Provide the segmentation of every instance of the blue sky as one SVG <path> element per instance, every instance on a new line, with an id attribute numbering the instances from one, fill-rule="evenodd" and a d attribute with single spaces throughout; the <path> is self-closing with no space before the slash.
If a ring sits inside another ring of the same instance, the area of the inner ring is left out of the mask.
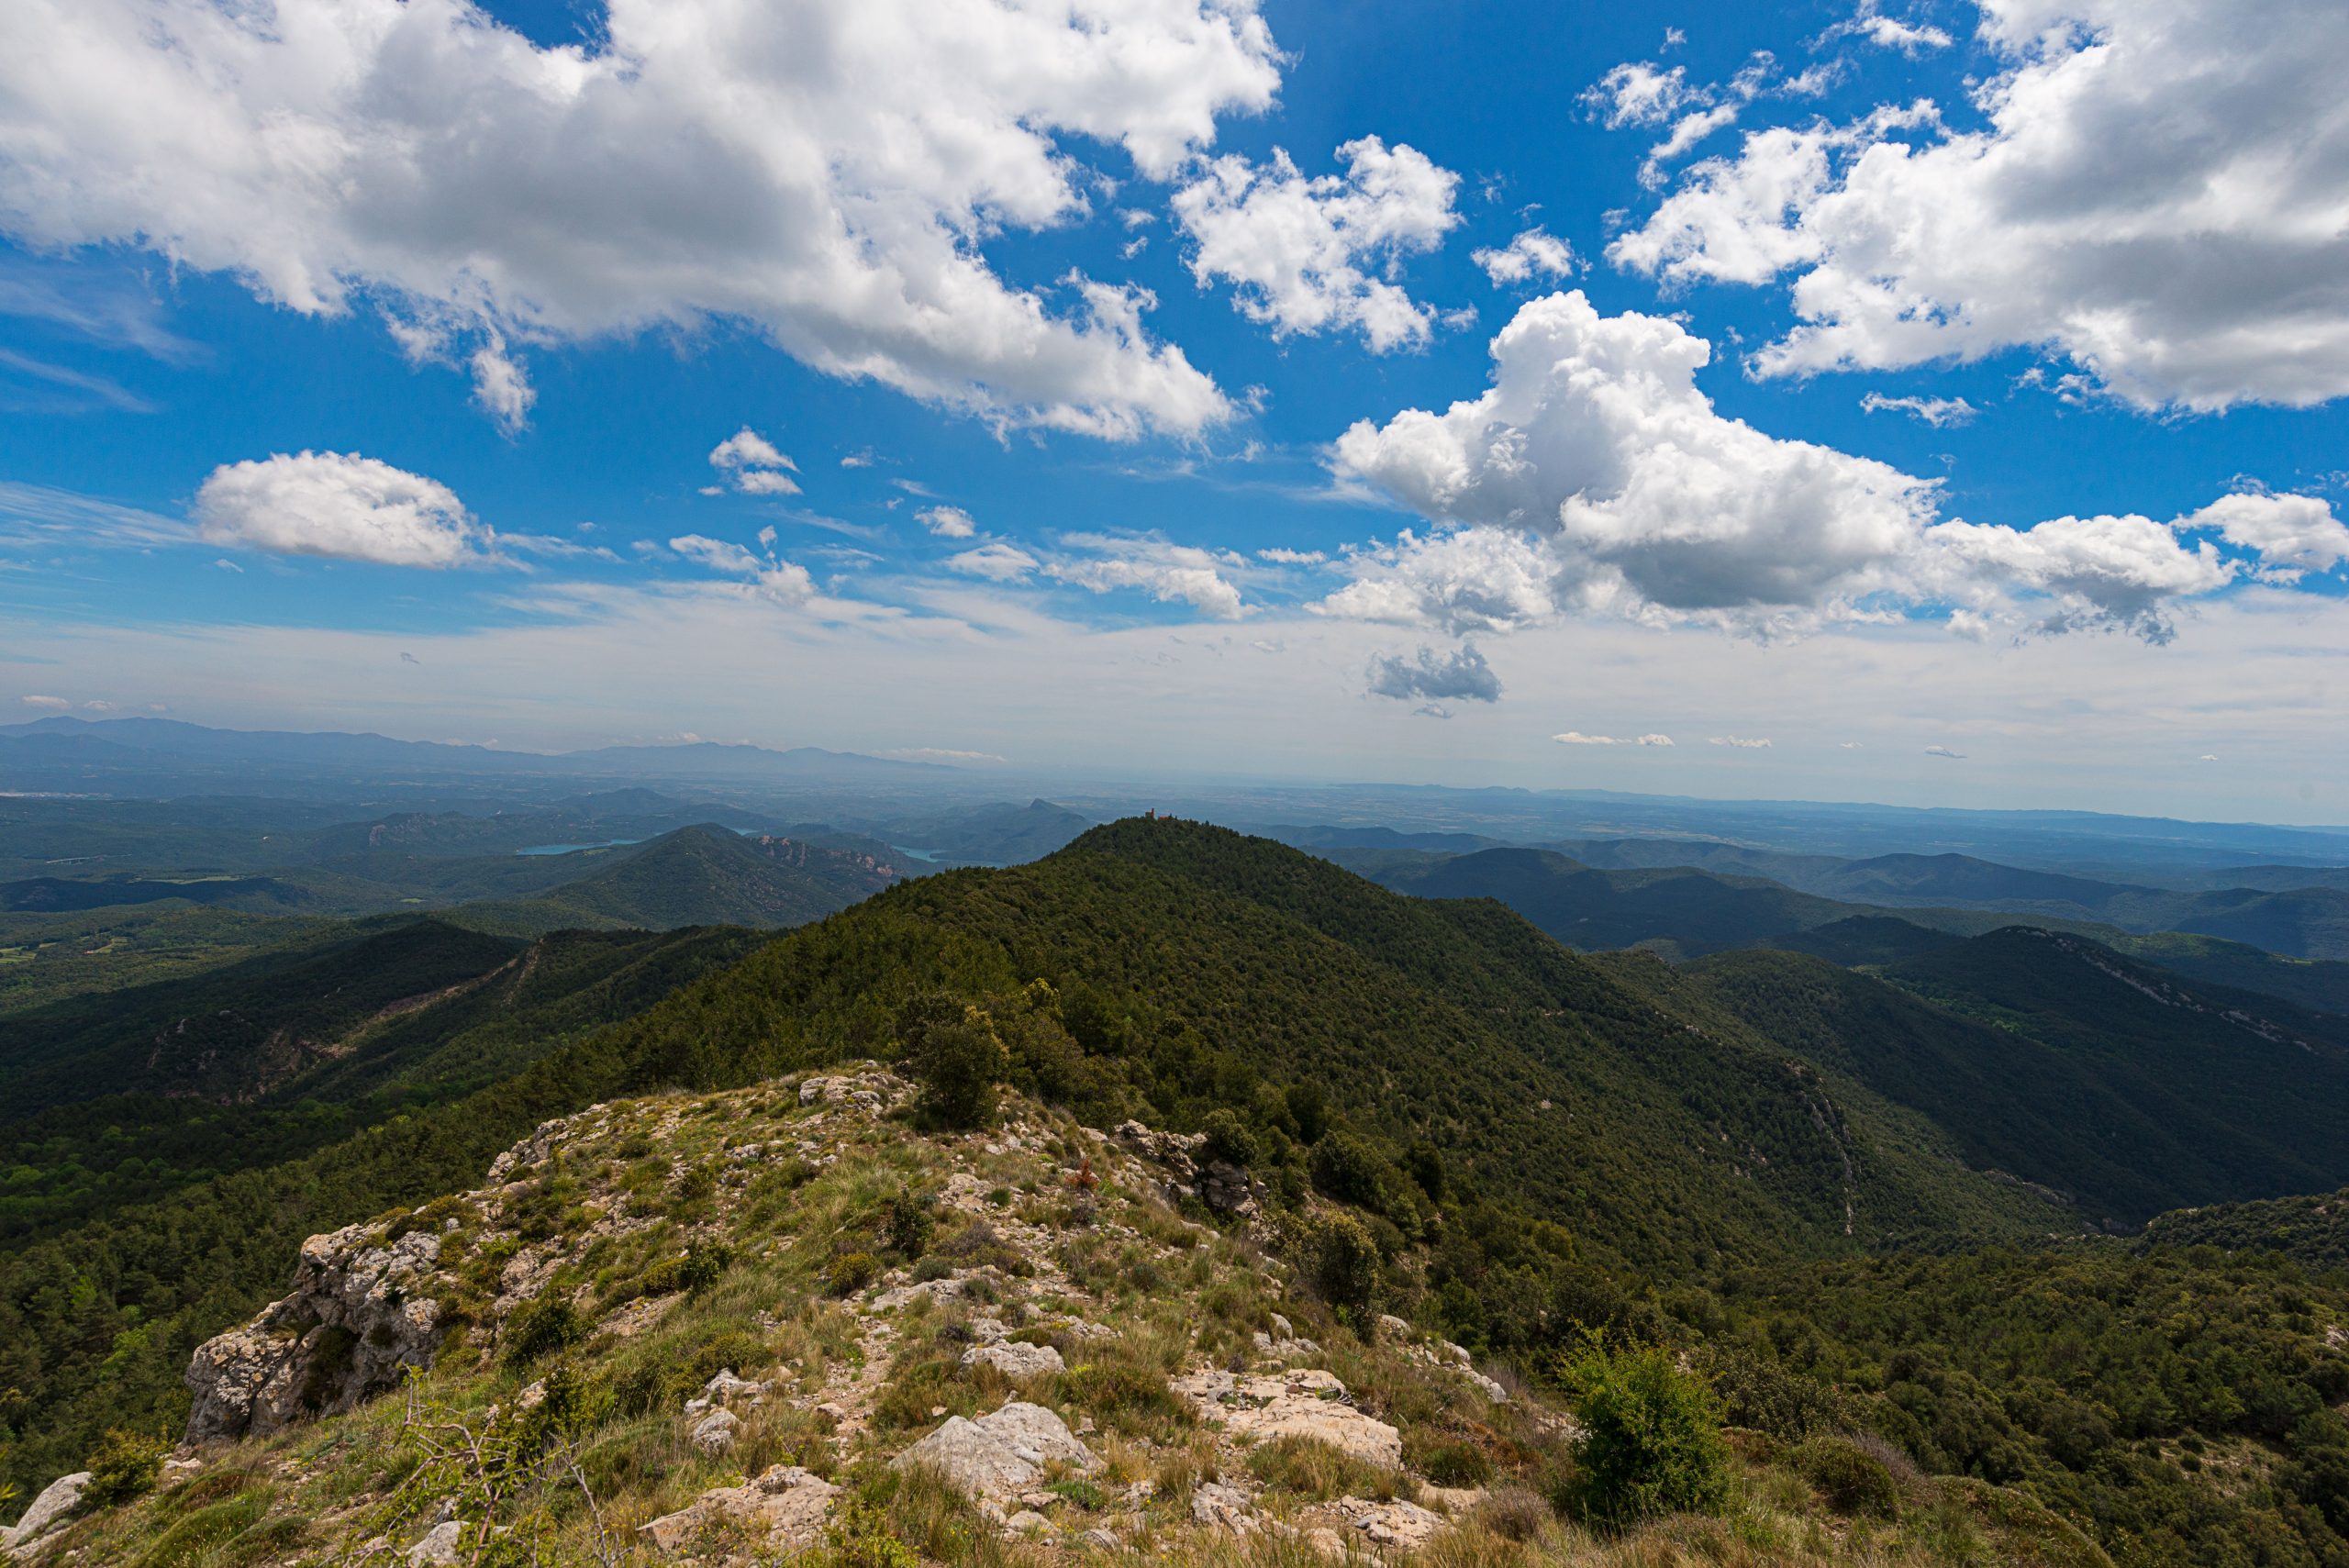
<path id="1" fill-rule="evenodd" d="M 2349 46 L 2331 8 L 2270 0 L 2266 28 L 2211 0 L 1614 8 L 1101 0 L 1087 48 L 1046 7 L 870 6 L 294 4 L 267 35 L 197 0 L 38 0 L 0 32 L 0 704 L 554 747 L 685 735 L 939 756 L 981 767 L 1195 771 L 2349 820 L 2342 707 L 2349 361 L 2349 120 L 2311 66 Z"/>

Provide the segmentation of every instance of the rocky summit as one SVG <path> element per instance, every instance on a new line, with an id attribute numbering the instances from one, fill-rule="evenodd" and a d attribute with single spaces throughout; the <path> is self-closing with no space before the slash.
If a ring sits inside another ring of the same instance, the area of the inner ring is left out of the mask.
<path id="1" fill-rule="evenodd" d="M 310 1239 L 284 1298 L 195 1351 L 185 1377 L 195 1399 L 183 1440 L 145 1497 L 79 1511 L 92 1475 L 66 1476 L 30 1507 L 7 1545 L 24 1563 L 724 1564 L 801 1562 L 836 1568 L 939 1562 L 1484 1562 L 1557 1526 L 1542 1491 L 1570 1468 L 1581 1430 L 1567 1406 L 1403 1318 L 1333 1307 L 1309 1237 L 1323 1205 L 1270 1220 L 1235 1162 L 1205 1157 L 1200 1140 L 1130 1122 L 1104 1131 L 1017 1096 L 978 1130 L 923 1130 L 914 1084 L 874 1062 L 721 1093 L 609 1102 L 545 1124 L 491 1164 L 484 1185 Z M 2100 1564 L 2098 1550 L 2018 1493 L 1909 1475 L 1903 1485 L 2009 1562 Z M 1757 1441 L 1738 1459 L 1775 1529 L 1818 1529 L 1809 1493 Z"/>

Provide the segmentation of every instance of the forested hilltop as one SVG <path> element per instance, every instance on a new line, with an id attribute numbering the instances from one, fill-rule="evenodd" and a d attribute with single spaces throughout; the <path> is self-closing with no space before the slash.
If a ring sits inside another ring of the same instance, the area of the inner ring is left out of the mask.
<path id="1" fill-rule="evenodd" d="M 29 1491 L 95 1452 L 109 1428 L 177 1435 L 192 1351 L 283 1290 L 302 1237 L 478 1184 L 491 1157 L 547 1118 L 627 1095 L 727 1090 L 865 1057 L 939 1079 L 960 1040 L 975 1073 L 1100 1131 L 1131 1119 L 1208 1142 L 1258 1187 L 1268 1238 L 1304 1216 L 1341 1214 L 1362 1239 L 1352 1268 L 1308 1273 L 1308 1288 L 1351 1332 L 1383 1311 L 1567 1395 L 1591 1335 L 1695 1370 L 1755 1453 L 1858 1435 L 1883 1465 L 2021 1488 L 2130 1564 L 2349 1562 L 2349 1279 L 2266 1253 L 2143 1245 L 2121 1235 L 2162 1207 L 2267 1198 L 2349 1182 L 2349 1154 L 2320 1130 L 2349 1079 L 2325 1025 L 2185 989 L 2127 1084 L 2097 1097 L 2105 1062 L 2148 1039 L 2143 1019 L 2099 1035 L 2053 990 L 1994 990 L 1976 962 L 1932 953 L 1884 978 L 1778 951 L 1677 970 L 1645 953 L 1575 955 L 1495 902 L 1410 899 L 1285 846 L 1189 822 L 1130 819 L 1094 829 L 1038 863 L 923 877 L 750 951 L 696 948 L 674 986 L 601 991 L 593 1008 L 548 998 L 538 1034 L 464 988 L 471 1010 L 314 1068 L 315 1104 L 385 1106 L 360 1128 L 169 1192 L 96 1204 L 0 1264 L 0 1374 L 9 1478 Z M 2129 1155 L 2138 1123 L 2190 1104 L 2199 1162 Z M 2102 950 L 2028 947 L 2111 979 Z M 1838 1525 L 1824 1559 L 1875 1528 Z"/>

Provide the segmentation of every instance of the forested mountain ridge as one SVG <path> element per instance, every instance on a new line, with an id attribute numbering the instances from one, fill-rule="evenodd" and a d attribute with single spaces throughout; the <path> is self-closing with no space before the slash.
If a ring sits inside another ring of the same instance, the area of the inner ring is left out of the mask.
<path id="1" fill-rule="evenodd" d="M 719 1090 L 860 1056 L 922 1062 L 929 1032 L 985 1025 L 1001 1077 L 1098 1129 L 1136 1116 L 1153 1127 L 1205 1131 L 1257 1172 L 1274 1206 L 1348 1204 L 1377 1254 L 1382 1299 L 1457 1340 L 1542 1373 L 1591 1328 L 1709 1366 L 1731 1419 L 1793 1440 L 1864 1426 L 1926 1466 L 2029 1486 L 2110 1543 L 2158 1541 L 2140 1561 L 2221 1565 L 2267 1529 L 2322 1562 L 2338 1529 L 2323 1509 L 2325 1465 L 2349 1429 L 2326 1412 L 2349 1388 L 2312 1313 L 2349 1317 L 2349 1296 L 2299 1276 L 2157 1254 L 2126 1264 L 2128 1244 L 2081 1234 L 2103 1215 L 2039 1190 L 2003 1156 L 2043 1129 L 1974 1124 L 1952 1059 L 2004 1028 L 1795 954 L 1741 954 L 1677 971 L 1649 953 L 1573 954 L 1495 901 L 1408 899 L 1296 851 L 1190 822 L 1130 820 L 1098 828 L 1040 863 L 911 880 L 661 992 L 655 973 L 603 1011 L 573 1012 L 553 1049 L 526 1029 L 351 1052 L 312 1080 L 321 1092 L 373 1095 L 383 1084 L 495 1061 L 505 1076 L 462 1098 L 418 1097 L 399 1116 L 50 1234 L 0 1260 L 0 1374 L 12 1475 L 34 1485 L 81 1462 L 108 1423 L 173 1418 L 189 1351 L 276 1292 L 301 1237 L 474 1184 L 490 1156 L 548 1118 L 673 1087 Z M 1867 1002 L 1865 1040 L 1802 1032 L 1753 1012 L 1710 971 L 1751 962 Z M 2095 1358 L 2031 1352 L 2025 1374 L 1994 1337 L 2054 1331 L 2023 1307 L 2085 1289 L 2110 1302 L 2113 1337 Z M 2270 1477 L 2253 1494 L 2216 1488 L 2183 1464 L 2188 1439 Z M 2214 1355 L 2259 1399 L 2232 1411 L 2187 1370 Z M 439 1004 L 452 1018 L 528 984 L 513 974 Z M 2183 1299 L 2210 1307 L 2198 1325 L 2158 1329 Z M 1950 1254 L 1933 1265 L 1867 1255 L 1918 1246 Z M 2114 1396 L 2149 1382 L 2176 1384 L 2168 1404 Z M 544 1212 L 576 1201 L 557 1184 Z"/>

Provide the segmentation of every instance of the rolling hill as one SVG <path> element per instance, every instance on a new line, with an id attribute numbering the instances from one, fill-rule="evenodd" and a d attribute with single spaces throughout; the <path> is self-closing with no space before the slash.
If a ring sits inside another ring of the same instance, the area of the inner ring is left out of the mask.
<path id="1" fill-rule="evenodd" d="M 666 929 L 687 926 L 729 925 L 773 929 L 800 925 L 835 912 L 889 885 L 906 874 L 901 865 L 861 850 L 829 848 L 802 840 L 767 835 L 745 836 L 713 823 L 685 828 L 621 852 L 596 870 L 523 901 L 465 905 L 460 917 L 469 923 L 530 933 L 563 928 Z"/>

